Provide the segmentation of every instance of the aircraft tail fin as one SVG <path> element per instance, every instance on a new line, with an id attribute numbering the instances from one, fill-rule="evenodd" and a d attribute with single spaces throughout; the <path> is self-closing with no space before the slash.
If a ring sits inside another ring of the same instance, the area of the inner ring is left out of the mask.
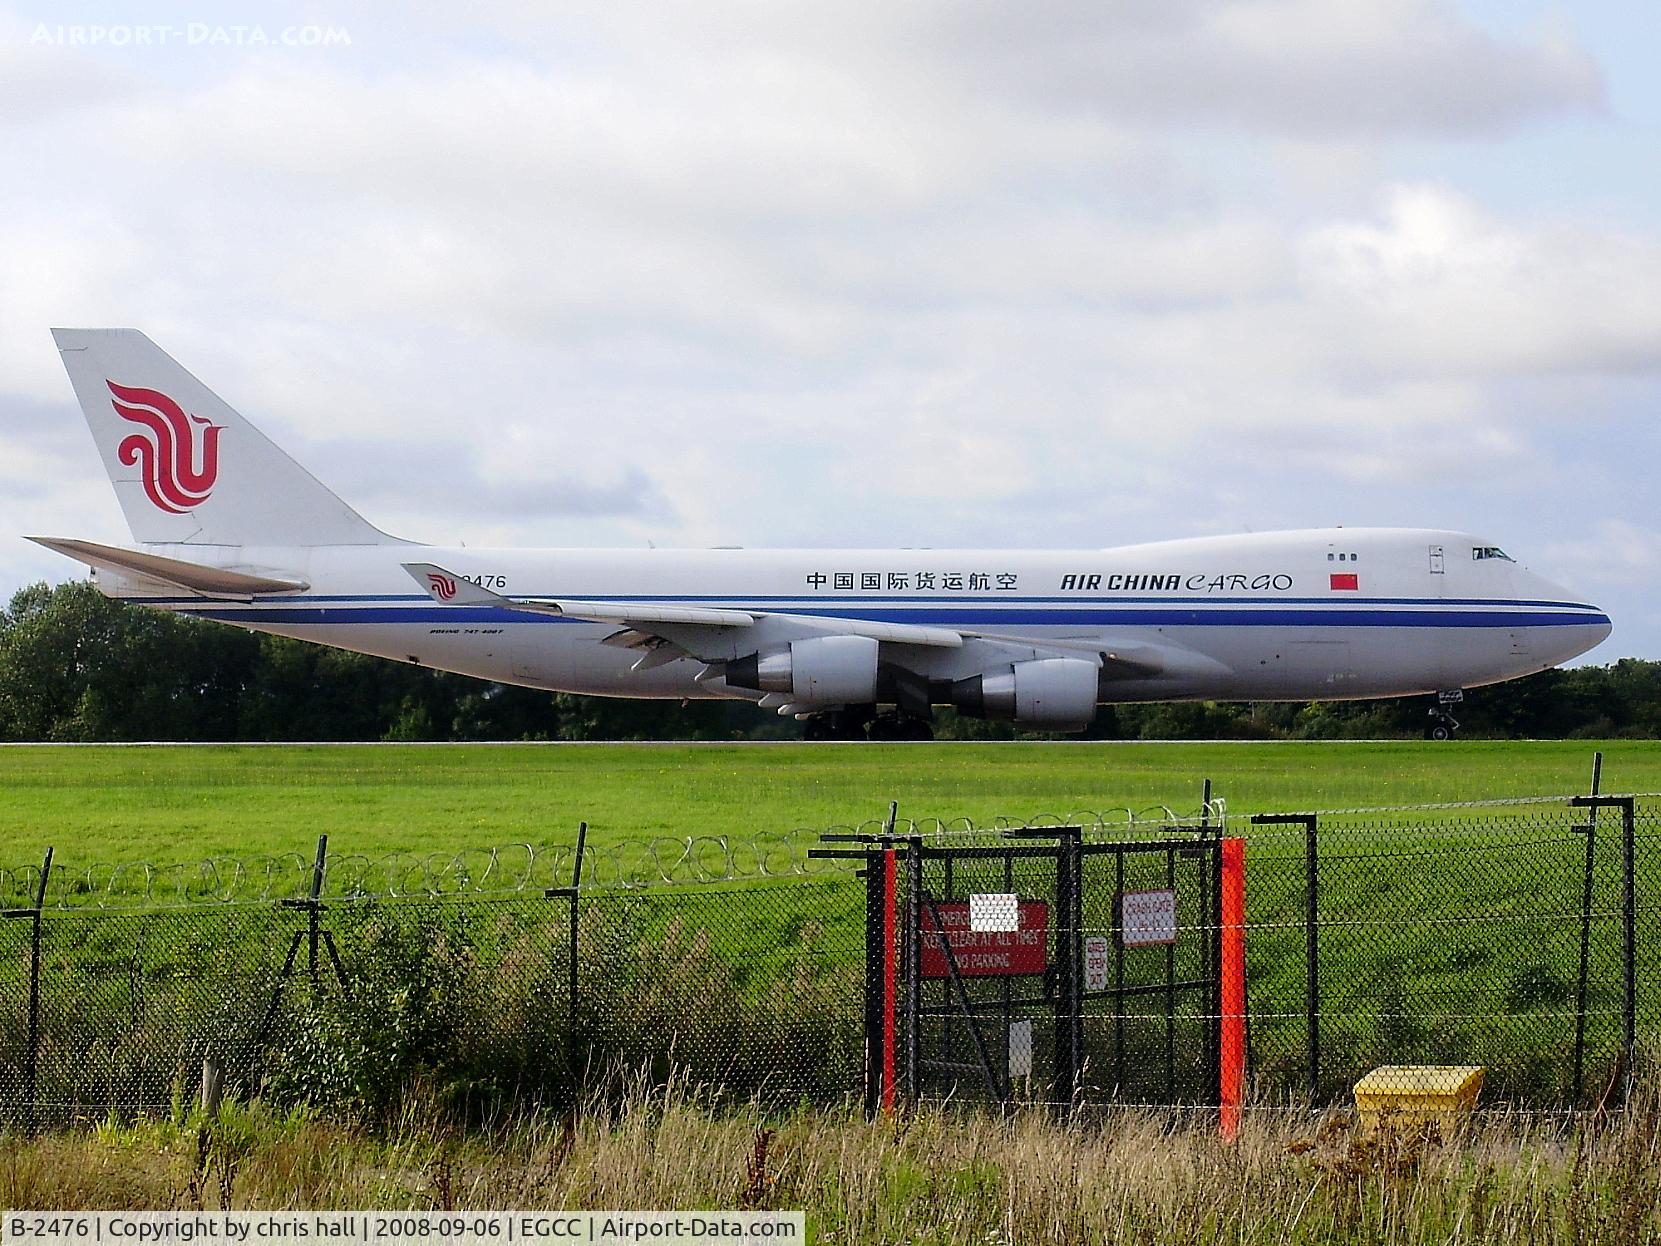
<path id="1" fill-rule="evenodd" d="M 134 538 L 141 543 L 221 545 L 360 545 L 404 543 L 376 529 L 147 337 L 134 329 L 53 329 L 54 338 Z"/>

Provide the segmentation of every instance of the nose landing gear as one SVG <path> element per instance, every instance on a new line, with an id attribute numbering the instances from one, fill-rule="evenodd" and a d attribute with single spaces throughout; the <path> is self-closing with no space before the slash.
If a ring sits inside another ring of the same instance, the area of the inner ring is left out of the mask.
<path id="1" fill-rule="evenodd" d="M 1429 709 L 1428 713 L 1430 721 L 1425 728 L 1425 738 L 1430 740 L 1447 741 L 1454 738 L 1460 725 L 1451 712 L 1450 706 L 1462 703 L 1464 695 L 1462 690 L 1441 691 L 1437 695 L 1437 703 Z"/>

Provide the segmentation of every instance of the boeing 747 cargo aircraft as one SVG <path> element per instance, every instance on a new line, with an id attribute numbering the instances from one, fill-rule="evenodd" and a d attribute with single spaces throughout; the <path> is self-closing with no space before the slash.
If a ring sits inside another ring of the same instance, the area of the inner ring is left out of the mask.
<path id="1" fill-rule="evenodd" d="M 1207 699 L 1269 701 L 1451 694 L 1554 666 L 1589 650 L 1610 634 L 1609 617 L 1574 593 L 1527 571 L 1490 537 L 1437 529 L 1315 529 L 1074 550 L 694 549 L 498 549 L 430 546 L 391 536 L 370 524 L 143 334 L 131 329 L 55 330 L 56 342 L 135 541 L 129 548 L 60 537 L 31 538 L 90 566 L 103 593 L 123 601 L 500 682 L 583 694 L 653 698 L 740 698 L 805 720 L 808 738 L 926 738 L 935 705 L 1052 732 L 1084 730 L 1102 703 Z M 1433 709 L 1433 733 L 1450 734 L 1452 717 Z"/>

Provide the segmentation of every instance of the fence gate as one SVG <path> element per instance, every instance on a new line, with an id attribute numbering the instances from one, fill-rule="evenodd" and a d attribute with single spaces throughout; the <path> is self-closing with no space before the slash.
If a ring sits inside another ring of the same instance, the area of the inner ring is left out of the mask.
<path id="1" fill-rule="evenodd" d="M 1193 826 L 1151 843 L 1089 843 L 1080 847 L 1083 971 L 1080 989 L 1082 1094 L 1087 1099 L 1138 1103 L 1213 1104 L 1219 1102 L 1221 839 L 1211 828 Z"/>
<path id="2" fill-rule="evenodd" d="M 821 850 L 814 855 L 862 856 L 867 899 L 866 1032 L 868 1110 L 891 1105 L 895 1097 L 1014 1102 L 1216 1103 L 1218 1099 L 1220 840 L 1212 827 L 1166 827 L 1162 838 L 1144 842 L 1083 843 L 1080 827 L 1057 827 L 1004 832 L 997 841 L 972 843 L 910 836 L 826 836 L 862 846 Z"/>

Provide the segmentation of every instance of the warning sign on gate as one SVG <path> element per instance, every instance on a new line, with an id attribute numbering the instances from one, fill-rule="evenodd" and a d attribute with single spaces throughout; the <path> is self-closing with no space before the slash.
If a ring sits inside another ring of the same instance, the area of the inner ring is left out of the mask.
<path id="1" fill-rule="evenodd" d="M 1121 946 L 1132 947 L 1174 944 L 1177 940 L 1177 917 L 1176 894 L 1175 890 L 1144 890 L 1120 893 L 1117 906 L 1118 926 Z"/>
<path id="2" fill-rule="evenodd" d="M 1091 992 L 1104 991 L 1108 989 L 1110 978 L 1109 971 L 1111 951 L 1110 941 L 1106 937 L 1090 936 L 1084 939 L 1085 969 L 1085 990 Z"/>
<path id="3" fill-rule="evenodd" d="M 949 943 L 958 972 L 962 977 L 1036 975 L 1045 973 L 1048 924 L 1048 904 L 1043 901 L 1019 900 L 1017 905 L 1018 923 L 1014 929 L 999 931 L 973 930 L 969 901 L 940 902 L 936 906 L 944 932 L 944 943 Z M 931 907 L 924 904 L 920 917 L 920 974 L 924 979 L 950 977 L 945 948 L 936 928 Z"/>

